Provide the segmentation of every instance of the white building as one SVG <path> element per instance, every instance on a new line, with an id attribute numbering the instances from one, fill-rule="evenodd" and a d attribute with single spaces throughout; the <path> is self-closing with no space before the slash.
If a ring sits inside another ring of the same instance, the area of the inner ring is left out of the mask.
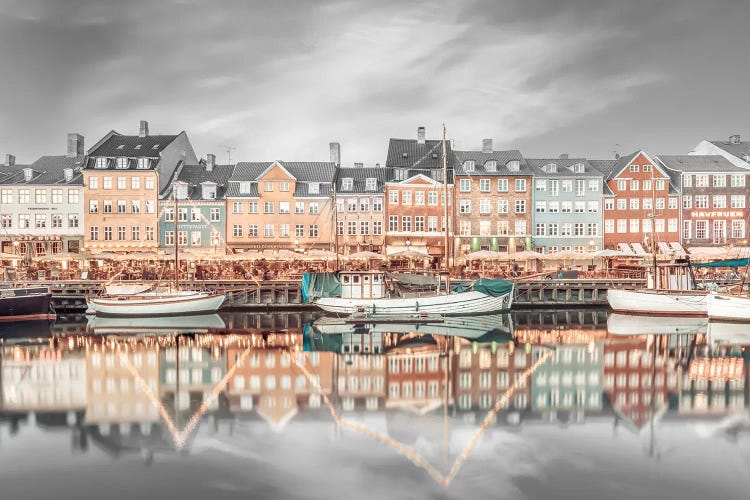
<path id="1" fill-rule="evenodd" d="M 4 252 L 27 255 L 27 249 L 31 256 L 46 255 L 62 252 L 80 252 L 83 239 L 83 187 L 81 169 L 84 161 L 83 148 L 83 137 L 78 134 L 68 134 L 68 154 L 61 156 L 43 156 L 30 165 L 17 165 L 13 156 L 7 154 L 5 163 L 0 169 L 0 249 Z"/>

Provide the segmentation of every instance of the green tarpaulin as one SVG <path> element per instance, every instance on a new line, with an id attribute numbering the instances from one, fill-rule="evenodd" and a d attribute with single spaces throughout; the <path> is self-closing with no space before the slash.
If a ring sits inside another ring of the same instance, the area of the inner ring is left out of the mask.
<path id="1" fill-rule="evenodd" d="M 341 285 L 338 277 L 338 273 L 305 273 L 302 277 L 302 288 L 301 292 L 303 301 L 310 304 L 314 298 L 327 297 L 336 297 L 341 295 Z"/>
<path id="2" fill-rule="evenodd" d="M 730 259 L 718 261 L 697 264 L 693 264 L 693 267 L 700 268 L 711 268 L 734 267 L 743 267 L 748 265 L 748 258 L 741 259 Z"/>
<path id="3" fill-rule="evenodd" d="M 507 293 L 513 289 L 513 283 L 507 280 L 499 279 L 481 278 L 470 284 L 460 284 L 453 287 L 452 291 L 459 293 L 470 289 L 495 297 L 503 295 Z"/>

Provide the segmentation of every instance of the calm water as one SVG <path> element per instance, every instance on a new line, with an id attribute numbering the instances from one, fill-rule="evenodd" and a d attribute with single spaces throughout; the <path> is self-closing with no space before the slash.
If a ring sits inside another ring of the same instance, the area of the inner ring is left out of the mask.
<path id="1" fill-rule="evenodd" d="M 750 494 L 750 420 L 749 409 L 750 325 L 715 324 L 683 318 L 608 317 L 605 311 L 537 311 L 508 315 L 448 320 L 440 325 L 355 325 L 307 314 L 233 314 L 170 319 L 72 321 L 4 327 L 0 353 L 0 498 L 284 498 L 747 498 Z"/>

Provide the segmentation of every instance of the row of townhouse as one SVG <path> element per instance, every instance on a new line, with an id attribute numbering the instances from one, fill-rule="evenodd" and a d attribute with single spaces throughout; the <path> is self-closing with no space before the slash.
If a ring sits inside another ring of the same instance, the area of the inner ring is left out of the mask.
<path id="1" fill-rule="evenodd" d="M 138 135 L 124 135 L 112 130 L 85 153 L 82 135 L 69 133 L 67 155 L 43 156 L 30 165 L 18 165 L 10 154 L 0 170 L 0 248 L 3 252 L 39 255 L 53 253 L 154 251 L 178 244 L 198 252 L 218 253 L 285 249 L 299 251 L 336 248 L 344 254 L 365 250 L 389 253 L 412 249 L 429 254 L 437 260 L 479 250 L 509 251 L 535 250 L 548 253 L 564 250 L 584 252 L 649 242 L 653 230 L 659 242 L 698 246 L 747 245 L 750 144 L 733 135 L 729 141 L 702 141 L 688 156 L 656 155 L 641 150 L 609 161 L 562 156 L 551 159 L 526 158 L 517 150 L 495 150 L 491 139 L 484 139 L 481 150 L 454 150 L 449 142 L 427 139 L 422 126 L 414 139 L 390 139 L 384 167 L 341 166 L 341 145 L 331 142 L 329 162 L 301 161 L 240 162 L 233 165 L 217 165 L 214 154 L 198 159 L 185 132 L 169 135 L 150 135 L 147 122 L 141 122 Z"/>

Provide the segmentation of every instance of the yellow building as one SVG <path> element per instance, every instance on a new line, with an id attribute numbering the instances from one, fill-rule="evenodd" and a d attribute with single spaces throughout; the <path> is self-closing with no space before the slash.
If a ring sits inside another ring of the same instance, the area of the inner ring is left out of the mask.
<path id="1" fill-rule="evenodd" d="M 181 163 L 194 164 L 198 161 L 185 131 L 175 135 L 149 135 L 147 122 L 142 121 L 139 134 L 135 136 L 124 135 L 111 131 L 88 151 L 88 158 L 83 170 L 85 224 L 84 247 L 88 253 L 111 252 L 156 251 L 159 245 L 158 226 L 158 200 L 167 189 L 174 172 Z"/>

